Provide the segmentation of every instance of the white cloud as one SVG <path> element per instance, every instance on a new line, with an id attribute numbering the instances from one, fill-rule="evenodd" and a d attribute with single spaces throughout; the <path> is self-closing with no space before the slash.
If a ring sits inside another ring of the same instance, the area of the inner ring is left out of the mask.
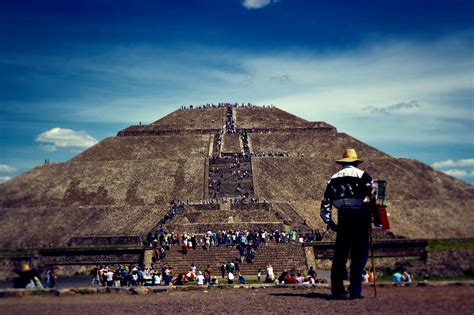
<path id="1" fill-rule="evenodd" d="M 455 160 L 448 160 L 436 162 L 432 163 L 432 167 L 436 168 L 455 167 L 470 167 L 474 168 L 474 158 L 469 158 L 471 159 L 464 159 L 453 161 Z"/>
<path id="2" fill-rule="evenodd" d="M 42 133 L 36 138 L 36 142 L 40 143 L 42 148 L 48 151 L 55 151 L 56 149 L 75 150 L 79 150 L 88 148 L 96 144 L 98 141 L 83 131 L 74 131 L 74 130 L 56 127 Z"/>
<path id="3" fill-rule="evenodd" d="M 7 181 L 11 179 L 13 177 L 5 176 L 0 176 L 0 183 L 6 182 Z"/>
<path id="4" fill-rule="evenodd" d="M 467 177 L 474 177 L 474 171 L 469 171 L 457 169 L 450 169 L 446 170 L 443 170 L 444 173 L 451 176 L 460 178 Z"/>
<path id="5" fill-rule="evenodd" d="M 242 5 L 248 9 L 259 9 L 264 7 L 268 5 L 273 1 L 271 0 L 244 0 L 242 4 Z"/>
<path id="6" fill-rule="evenodd" d="M 41 150 L 48 152 L 52 152 L 57 151 L 57 149 L 55 145 L 53 145 L 41 144 L 40 147 Z"/>
<path id="7" fill-rule="evenodd" d="M 16 169 L 15 168 L 4 164 L 0 164 L 0 173 L 11 173 L 16 172 Z"/>
<path id="8" fill-rule="evenodd" d="M 270 77 L 270 80 L 273 80 L 281 82 L 287 82 L 291 81 L 291 77 L 287 74 L 282 74 L 284 75 L 275 75 Z"/>
<path id="9" fill-rule="evenodd" d="M 100 74 L 101 81 L 113 82 L 114 89 L 101 89 L 85 84 L 91 99 L 82 98 L 68 103 L 67 107 L 73 109 L 65 118 L 80 121 L 119 123 L 126 125 L 151 122 L 183 105 L 225 102 L 250 102 L 258 104 L 272 104 L 308 120 L 325 121 L 367 143 L 383 140 L 387 143 L 472 143 L 472 127 L 474 120 L 472 113 L 472 97 L 459 104 L 456 94 L 462 92 L 472 96 L 472 39 L 464 34 L 453 37 L 421 42 L 399 40 L 370 42 L 355 49 L 336 52 L 318 52 L 314 50 L 287 50 L 252 53 L 246 50 L 211 48 L 190 45 L 183 49 L 166 49 L 149 45 L 138 45 L 130 48 L 118 48 L 106 54 L 89 59 L 49 60 L 47 67 L 60 71 L 66 63 L 70 72 L 94 75 Z M 377 120 L 370 111 L 360 110 L 369 107 L 391 113 Z M 63 108 L 65 104 L 47 103 L 40 106 L 48 109 Z M 31 60 L 46 63 L 40 59 L 21 57 L 22 60 Z"/>
<path id="10" fill-rule="evenodd" d="M 474 177 L 474 158 L 468 158 L 470 159 L 450 160 L 452 159 L 442 161 L 434 162 L 431 166 L 440 170 L 446 174 L 455 177 L 462 179 Z"/>
<path id="11" fill-rule="evenodd" d="M 389 114 L 395 111 L 398 111 L 404 109 L 409 109 L 413 108 L 418 107 L 420 106 L 417 101 L 413 100 L 409 102 L 402 102 L 387 106 L 383 107 L 368 106 L 361 109 L 364 111 L 368 111 L 374 113 Z"/>

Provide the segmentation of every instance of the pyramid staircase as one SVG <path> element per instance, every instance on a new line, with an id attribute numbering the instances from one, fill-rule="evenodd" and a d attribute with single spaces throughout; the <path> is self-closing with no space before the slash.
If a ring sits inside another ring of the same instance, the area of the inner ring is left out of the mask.
<path id="1" fill-rule="evenodd" d="M 221 245 L 219 247 L 212 246 L 207 250 L 199 247 L 188 251 L 186 255 L 182 253 L 180 246 L 171 246 L 164 259 L 157 261 L 156 266 L 160 269 L 164 263 L 168 263 L 173 267 L 175 275 L 181 272 L 188 272 L 192 263 L 196 266 L 198 271 L 204 271 L 207 265 L 211 265 L 212 275 L 218 275 L 220 278 L 220 266 L 222 262 L 235 261 L 239 256 L 239 252 L 236 247 Z M 244 262 L 239 264 L 242 275 L 256 275 L 260 268 L 263 276 L 266 266 L 269 262 L 273 267 L 276 274 L 285 270 L 289 270 L 306 271 L 307 266 L 304 248 L 298 244 L 286 244 L 268 243 L 259 247 L 256 251 L 256 256 L 252 263 Z M 151 260 L 151 249 L 145 255 L 145 259 Z"/>

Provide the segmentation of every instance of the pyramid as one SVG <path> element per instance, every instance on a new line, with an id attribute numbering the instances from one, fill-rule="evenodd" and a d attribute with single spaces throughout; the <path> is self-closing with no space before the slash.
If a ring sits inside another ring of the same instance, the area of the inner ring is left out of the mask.
<path id="1" fill-rule="evenodd" d="M 162 228 L 176 233 L 184 231 L 202 233 L 210 229 L 216 231 L 222 229 L 297 229 L 301 231 L 325 227 L 319 216 L 319 206 L 328 178 L 339 168 L 334 162 L 346 148 L 354 148 L 365 161 L 363 167 L 372 177 L 386 180 L 388 184 L 387 194 L 392 232 L 396 235 L 408 238 L 437 238 L 472 237 L 474 193 L 474 186 L 449 176 L 415 160 L 392 157 L 344 133 L 324 122 L 309 122 L 272 106 L 261 107 L 224 104 L 179 109 L 148 125 L 131 126 L 104 140 L 66 162 L 41 165 L 0 185 L 0 216 L 3 230 L 0 239 L 0 248 L 9 249 L 40 246 L 45 243 L 61 246 L 98 241 L 105 237 L 115 237 L 119 240 L 141 239 L 149 232 Z M 175 214 L 169 216 L 172 202 L 179 205 Z"/>

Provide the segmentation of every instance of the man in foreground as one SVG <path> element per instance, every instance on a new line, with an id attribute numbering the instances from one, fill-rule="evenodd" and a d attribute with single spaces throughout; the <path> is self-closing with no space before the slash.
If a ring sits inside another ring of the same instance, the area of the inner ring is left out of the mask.
<path id="1" fill-rule="evenodd" d="M 371 215 L 369 203 L 373 192 L 372 178 L 368 174 L 357 167 L 363 161 L 359 159 L 354 149 L 346 149 L 342 158 L 335 162 L 341 164 L 343 168 L 331 177 L 328 183 L 320 209 L 321 219 L 337 234 L 331 274 L 331 292 L 334 298 L 339 299 L 357 299 L 361 298 L 361 289 L 362 273 L 368 258 L 369 240 L 369 231 L 371 220 Z M 349 253 L 351 253 L 350 278 L 349 292 L 343 287 L 343 281 L 347 275 L 346 264 Z M 332 206 L 338 208 L 338 225 L 332 220 Z"/>

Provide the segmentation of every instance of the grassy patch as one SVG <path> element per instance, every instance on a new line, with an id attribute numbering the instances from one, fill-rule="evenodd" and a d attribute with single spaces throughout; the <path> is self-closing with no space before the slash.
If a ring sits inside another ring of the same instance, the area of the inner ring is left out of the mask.
<path id="1" fill-rule="evenodd" d="M 266 283 L 264 281 L 260 281 L 260 283 L 258 280 L 254 279 L 246 279 L 246 283 L 249 284 L 262 284 Z M 264 278 L 263 276 L 262 278 Z"/>
<path id="2" fill-rule="evenodd" d="M 88 288 L 82 288 L 78 290 L 78 293 L 82 295 L 84 295 L 91 294 L 97 292 L 94 290 L 92 290 Z"/>
<path id="3" fill-rule="evenodd" d="M 34 290 L 33 292 L 32 290 L 32 295 L 37 296 L 42 296 L 46 294 L 46 291 L 42 290 Z"/>
<path id="4" fill-rule="evenodd" d="M 454 276 L 432 276 L 426 280 L 433 281 L 470 281 L 474 280 L 474 276 L 472 275 L 458 275 Z"/>
<path id="5" fill-rule="evenodd" d="M 474 249 L 474 239 L 431 239 L 433 240 L 428 240 L 428 249 L 431 251 L 437 251 L 453 249 Z"/>

